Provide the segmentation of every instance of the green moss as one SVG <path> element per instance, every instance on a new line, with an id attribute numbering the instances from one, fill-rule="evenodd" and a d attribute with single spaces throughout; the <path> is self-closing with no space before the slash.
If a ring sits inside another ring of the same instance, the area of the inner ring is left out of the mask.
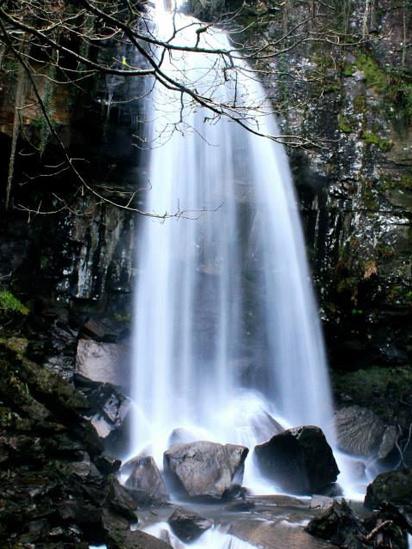
<path id="1" fill-rule="evenodd" d="M 378 198 L 372 189 L 369 183 L 364 180 L 362 187 L 362 202 L 368 211 L 377 211 L 379 208 L 379 202 Z"/>
<path id="2" fill-rule="evenodd" d="M 347 77 L 352 77 L 356 70 L 356 65 L 352 63 L 345 63 L 341 71 L 342 76 Z"/>
<path id="3" fill-rule="evenodd" d="M 326 94 L 335 93 L 339 93 L 341 89 L 339 84 L 329 84 L 331 85 L 326 85 L 324 89 L 323 88 L 323 93 Z"/>
<path id="4" fill-rule="evenodd" d="M 365 76 L 367 86 L 373 89 L 382 96 L 388 106 L 391 106 L 395 113 L 400 113 L 409 122 L 412 118 L 412 83 L 408 74 L 402 69 L 390 69 L 382 68 L 374 58 L 366 54 L 361 54 L 357 57 L 356 64 L 357 68 L 361 70 Z"/>
<path id="5" fill-rule="evenodd" d="M 365 112 L 367 108 L 367 104 L 366 97 L 365 95 L 359 95 L 354 98 L 353 103 L 353 107 L 355 112 L 361 114 Z"/>
<path id="6" fill-rule="evenodd" d="M 411 75 L 401 70 L 393 70 L 389 72 L 390 78 L 389 85 L 386 90 L 386 99 L 393 105 L 395 116 L 400 113 L 405 118 L 407 123 L 412 120 L 412 88 Z"/>
<path id="7" fill-rule="evenodd" d="M 113 317 L 116 322 L 123 323 L 130 323 L 132 319 L 131 314 L 126 312 L 122 313 L 115 313 L 113 316 Z"/>
<path id="8" fill-rule="evenodd" d="M 358 278 L 354 277 L 346 277 L 339 281 L 337 288 L 338 293 L 351 292 L 355 289 L 357 288 L 358 282 Z"/>
<path id="9" fill-rule="evenodd" d="M 23 315 L 27 315 L 29 313 L 29 309 L 17 298 L 8 290 L 0 290 L 0 310 L 11 312 L 15 312 L 19 313 Z"/>
<path id="10" fill-rule="evenodd" d="M 395 255 L 395 251 L 393 247 L 393 246 L 384 243 L 380 243 L 376 246 L 375 250 L 378 256 L 383 259 L 389 259 L 394 257 Z"/>
<path id="11" fill-rule="evenodd" d="M 338 128 L 341 132 L 346 133 L 352 133 L 355 129 L 353 125 L 351 120 L 346 116 L 340 113 L 338 116 Z"/>
<path id="12" fill-rule="evenodd" d="M 393 145 L 392 141 L 381 137 L 375 133 L 371 131 L 363 131 L 361 137 L 365 142 L 369 144 L 374 145 L 378 148 L 383 152 L 387 152 L 391 149 Z"/>
<path id="13" fill-rule="evenodd" d="M 350 396 L 354 403 L 370 408 L 387 421 L 398 421 L 404 419 L 404 413 L 409 414 L 409 410 L 405 410 L 398 404 L 404 402 L 408 402 L 412 380 L 412 369 L 399 367 L 395 368 L 386 368 L 374 367 L 370 368 L 358 370 L 354 372 L 333 372 L 333 382 L 336 393 Z"/>
<path id="14" fill-rule="evenodd" d="M 387 299 L 388 297 L 389 302 L 394 303 L 402 304 L 408 306 L 412 305 L 412 290 L 410 290 L 410 286 L 406 287 L 400 284 L 398 284 L 391 287 L 387 294 Z"/>
<path id="15" fill-rule="evenodd" d="M 24 354 L 27 348 L 29 342 L 26 338 L 14 337 L 8 338 L 0 338 L 0 344 L 4 345 L 8 349 L 9 349 L 17 354 Z"/>
<path id="16" fill-rule="evenodd" d="M 381 180 L 380 185 L 383 191 L 390 190 L 398 189 L 404 191 L 412 191 L 412 175 L 405 174 L 395 178 L 386 177 Z"/>
<path id="17" fill-rule="evenodd" d="M 356 66 L 364 73 L 367 85 L 373 88 L 380 93 L 385 93 L 390 82 L 389 78 L 387 74 L 371 56 L 364 54 L 360 54 L 356 61 Z"/>

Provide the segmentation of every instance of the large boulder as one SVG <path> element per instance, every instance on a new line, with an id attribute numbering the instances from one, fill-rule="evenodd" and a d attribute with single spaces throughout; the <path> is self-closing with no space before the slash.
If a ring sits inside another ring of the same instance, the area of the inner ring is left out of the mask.
<path id="1" fill-rule="evenodd" d="M 174 534 L 185 543 L 189 543 L 194 541 L 202 535 L 207 530 L 213 526 L 213 521 L 209 520 L 194 512 L 181 508 L 177 508 L 168 519 L 168 522 Z"/>
<path id="2" fill-rule="evenodd" d="M 153 458 L 144 456 L 146 457 L 138 457 L 125 464 L 125 471 L 131 471 L 126 482 L 126 486 L 133 491 L 134 496 L 139 503 L 165 502 L 168 498 L 168 493 L 164 481 L 158 468 Z"/>
<path id="3" fill-rule="evenodd" d="M 210 498 L 215 498 L 219 499 L 228 494 L 235 485 L 240 485 L 243 479 L 244 462 L 248 453 L 248 448 L 238 445 L 228 444 L 224 445 L 212 442 L 201 441 L 191 443 L 174 445 L 164 453 L 164 472 L 172 488 L 183 495 L 191 497 Z"/>
<path id="4" fill-rule="evenodd" d="M 339 471 L 331 449 L 321 429 L 314 426 L 304 426 L 287 430 L 273 437 L 268 441 L 255 447 L 255 455 L 259 466 L 264 476 L 271 480 L 282 489 L 290 493 L 303 494 L 321 493 L 336 481 Z"/>
<path id="5" fill-rule="evenodd" d="M 367 457 L 376 456 L 380 459 L 387 457 L 394 447 L 397 439 L 397 431 L 395 426 L 386 425 L 380 418 L 369 409 L 358 406 L 348 406 L 337 411 L 335 415 L 335 421 L 338 443 L 341 450 L 350 454 Z"/>
<path id="6" fill-rule="evenodd" d="M 370 509 L 376 509 L 381 507 L 386 502 L 399 506 L 406 506 L 412 508 L 412 469 L 407 469 L 379 474 L 372 483 L 368 485 L 364 504 Z"/>

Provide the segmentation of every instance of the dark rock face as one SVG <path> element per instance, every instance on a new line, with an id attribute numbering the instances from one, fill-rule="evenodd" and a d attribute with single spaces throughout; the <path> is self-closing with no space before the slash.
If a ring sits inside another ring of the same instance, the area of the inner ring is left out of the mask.
<path id="1" fill-rule="evenodd" d="M 386 425 L 380 418 L 369 409 L 356 406 L 340 408 L 335 415 L 335 424 L 337 433 L 338 443 L 341 450 L 350 454 L 368 457 L 375 456 L 382 460 L 394 449 L 398 434 L 395 426 Z"/>
<path id="2" fill-rule="evenodd" d="M 181 508 L 177 508 L 168 519 L 168 521 L 175 535 L 185 543 L 189 543 L 196 540 L 198 538 L 207 530 L 213 526 L 213 522 L 210 520 L 203 517 L 196 513 Z"/>
<path id="3" fill-rule="evenodd" d="M 132 490 L 135 498 L 139 503 L 144 504 L 167 501 L 168 495 L 164 481 L 156 464 L 152 457 L 139 457 L 125 464 L 124 469 L 127 471 L 132 470 L 126 482 L 126 486 Z"/>
<path id="4" fill-rule="evenodd" d="M 249 450 L 242 446 L 229 444 L 223 445 L 211 442 L 200 441 L 186 444 L 177 444 L 164 453 L 164 471 L 171 488 L 189 497 L 210 498 L 219 499 L 228 494 L 234 486 L 242 483 L 244 463 Z"/>
<path id="5" fill-rule="evenodd" d="M 0 381 L 0 461 L 2 468 L 0 475 L 0 543 L 1 547 L 31 545 L 50 547 L 86 547 L 90 544 L 105 544 L 112 549 L 143 548 L 163 549 L 169 546 L 140 532 L 130 532 L 130 524 L 137 521 L 135 502 L 129 493 L 112 474 L 118 469 L 119 463 L 102 455 L 102 444 L 93 427 L 84 417 L 90 407 L 87 399 L 67 382 L 49 370 L 0 345 L 0 366 L 2 374 Z"/>
<path id="6" fill-rule="evenodd" d="M 309 494 L 322 492 L 336 481 L 339 472 L 331 449 L 321 429 L 314 426 L 305 426 L 287 430 L 280 434 L 275 436 L 266 443 L 256 446 L 254 452 L 262 473 L 268 478 L 283 489 L 292 493 L 301 494 Z"/>
<path id="7" fill-rule="evenodd" d="M 406 469 L 402 470 L 389 472 L 378 475 L 372 483 L 368 485 L 365 500 L 365 506 L 371 509 L 377 509 L 385 502 L 401 506 L 408 506 L 412 512 L 412 469 Z"/>

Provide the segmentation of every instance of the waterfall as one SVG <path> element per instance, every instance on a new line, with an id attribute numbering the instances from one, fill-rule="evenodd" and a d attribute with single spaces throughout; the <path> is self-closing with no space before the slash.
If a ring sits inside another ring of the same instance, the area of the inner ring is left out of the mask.
<path id="1" fill-rule="evenodd" d="M 134 455 L 147 447 L 160 460 L 172 430 L 179 428 L 187 429 L 199 439 L 254 444 L 258 439 L 259 423 L 270 415 L 280 417 L 285 425 L 316 424 L 329 431 L 332 417 L 332 407 L 323 341 L 306 258 L 297 202 L 286 155 L 282 145 L 267 137 L 279 135 L 279 130 L 262 86 L 238 53 L 234 68 L 228 56 L 184 51 L 161 51 L 157 52 L 163 73 L 221 105 L 229 116 L 219 116 L 195 102 L 191 96 L 155 83 L 150 98 L 150 155 L 148 173 L 150 189 L 146 192 L 144 208 L 148 212 L 171 215 L 163 220 L 148 216 L 141 220 L 138 232 L 133 359 L 132 396 L 135 402 L 132 441 Z M 171 14 L 158 7 L 156 11 L 157 36 L 167 42 L 174 33 L 173 44 L 195 46 L 197 39 L 202 48 L 232 50 L 227 34 L 218 28 L 198 33 L 200 22 L 178 13 Z"/>

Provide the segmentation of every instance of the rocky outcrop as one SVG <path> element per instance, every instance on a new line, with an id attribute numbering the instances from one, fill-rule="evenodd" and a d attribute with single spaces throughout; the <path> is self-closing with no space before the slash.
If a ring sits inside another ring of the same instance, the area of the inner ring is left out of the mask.
<path id="1" fill-rule="evenodd" d="M 168 519 L 168 522 L 174 534 L 185 543 L 191 543 L 197 539 L 207 530 L 213 526 L 213 521 L 207 519 L 192 511 L 181 508 L 177 508 Z"/>
<path id="2" fill-rule="evenodd" d="M 187 497 L 196 498 L 208 498 L 219 499 L 228 495 L 235 485 L 242 485 L 244 462 L 248 453 L 248 449 L 242 446 L 229 444 L 223 445 L 217 443 L 201 441 L 185 444 L 178 444 L 172 447 L 164 453 L 164 471 L 166 478 L 172 489 Z"/>
<path id="3" fill-rule="evenodd" d="M 339 472 L 331 449 L 321 429 L 313 426 L 305 426 L 287 430 L 280 434 L 275 436 L 267 442 L 255 447 L 254 454 L 262 474 L 280 488 L 288 492 L 299 494 L 308 494 L 319 493 L 330 487 L 336 480 Z"/>
<path id="4" fill-rule="evenodd" d="M 89 411 L 89 400 L 58 375 L 12 351 L 0 344 L 0 366 L 2 374 L 0 382 L 0 460 L 3 471 L 0 475 L 0 545 L 5 547 L 31 544 L 54 547 L 64 546 L 70 548 L 104 544 L 114 549 L 145 547 L 160 549 L 168 546 L 142 533 L 130 531 L 130 524 L 137 522 L 136 504 L 126 489 L 122 487 L 114 476 L 120 464 L 102 454 L 102 444 L 94 428 L 83 416 Z"/>

